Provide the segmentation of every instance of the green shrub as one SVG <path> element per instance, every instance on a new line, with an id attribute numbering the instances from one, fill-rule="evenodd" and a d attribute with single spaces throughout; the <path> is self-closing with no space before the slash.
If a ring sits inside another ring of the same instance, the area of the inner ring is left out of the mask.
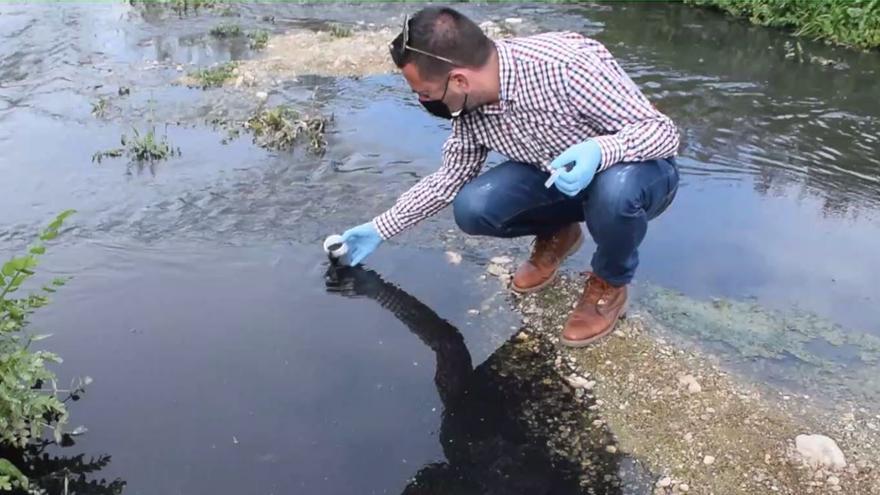
<path id="1" fill-rule="evenodd" d="M 55 375 L 46 365 L 62 362 L 58 356 L 48 351 L 33 349 L 33 344 L 50 336 L 30 334 L 27 330 L 28 318 L 34 311 L 49 303 L 48 295 L 65 283 L 65 279 L 57 278 L 37 291 L 16 297 L 24 282 L 32 277 L 40 256 L 46 252 L 45 242 L 56 238 L 64 221 L 74 211 L 68 210 L 57 216 L 39 236 L 38 241 L 31 245 L 25 255 L 14 257 L 3 264 L 0 270 L 0 448 L 21 450 L 43 441 L 44 430 L 51 430 L 56 443 L 60 443 L 68 420 L 68 414 L 65 403 L 69 398 L 78 398 L 90 381 L 89 377 L 74 382 L 69 390 L 58 389 Z M 0 491 L 16 488 L 28 488 L 29 481 L 9 459 L 0 459 Z M 67 399 L 58 397 L 67 393 Z"/>
<path id="2" fill-rule="evenodd" d="M 880 48 L 880 0 L 683 0 L 688 4 L 715 8 L 736 16 L 746 18 L 758 25 L 794 28 L 797 34 L 818 39 L 826 39 L 835 43 L 860 48 Z"/>

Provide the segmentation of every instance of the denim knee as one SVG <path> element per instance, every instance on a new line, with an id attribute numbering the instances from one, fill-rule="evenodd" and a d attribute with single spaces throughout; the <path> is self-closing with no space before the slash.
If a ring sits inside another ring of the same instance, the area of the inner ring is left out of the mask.
<path id="1" fill-rule="evenodd" d="M 488 203 L 487 193 L 469 183 L 461 189 L 454 200 L 453 205 L 453 211 L 455 222 L 462 231 L 470 235 L 487 234 L 485 213 Z"/>
<path id="2" fill-rule="evenodd" d="M 618 169 L 612 168 L 603 172 L 591 186 L 588 192 L 585 208 L 585 215 L 588 223 L 596 227 L 600 227 L 604 225 L 614 224 L 622 218 L 632 218 L 639 215 L 642 210 L 640 198 L 641 189 L 636 181 L 627 180 L 628 169 L 622 167 Z"/>

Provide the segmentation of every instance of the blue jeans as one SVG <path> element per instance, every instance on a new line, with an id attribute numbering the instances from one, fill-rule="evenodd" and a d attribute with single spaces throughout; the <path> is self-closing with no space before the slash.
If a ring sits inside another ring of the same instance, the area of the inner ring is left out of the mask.
<path id="1" fill-rule="evenodd" d="M 459 227 L 467 234 L 507 238 L 532 235 L 548 235 L 571 223 L 584 221 L 597 246 L 592 259 L 592 270 L 600 277 L 617 286 L 628 284 L 632 279 L 638 264 L 638 247 L 646 235 L 648 221 L 660 215 L 673 201 L 678 187 L 679 175 L 674 159 L 663 159 L 644 162 L 617 164 L 597 174 L 589 186 L 574 197 L 567 197 L 554 187 L 544 188 L 544 182 L 550 175 L 529 164 L 508 161 L 489 170 L 471 181 L 461 189 L 454 201 L 454 217 Z"/>

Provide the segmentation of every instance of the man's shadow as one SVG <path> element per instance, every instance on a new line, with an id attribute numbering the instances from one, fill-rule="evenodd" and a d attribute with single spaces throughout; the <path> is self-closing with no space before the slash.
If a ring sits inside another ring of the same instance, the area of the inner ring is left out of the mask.
<path id="1" fill-rule="evenodd" d="M 613 437 L 589 407 L 594 400 L 569 388 L 554 369 L 555 348 L 543 338 L 515 335 L 475 368 L 461 333 L 419 300 L 367 269 L 330 266 L 325 277 L 327 291 L 349 297 L 365 297 L 373 300 L 389 311 L 434 352 L 436 357 L 435 384 L 443 406 L 439 438 L 447 461 L 427 464 L 418 471 L 403 490 L 404 495 L 515 495 L 628 494 L 651 493 L 652 477 L 632 459 L 606 449 Z"/>

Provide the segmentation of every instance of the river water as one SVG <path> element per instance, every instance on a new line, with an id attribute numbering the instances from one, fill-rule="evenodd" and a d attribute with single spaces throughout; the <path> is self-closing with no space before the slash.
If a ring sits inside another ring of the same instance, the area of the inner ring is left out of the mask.
<path id="1" fill-rule="evenodd" d="M 56 334 L 46 344 L 66 359 L 61 374 L 88 374 L 96 379 L 85 398 L 73 405 L 73 421 L 91 430 L 77 442 L 76 451 L 114 456 L 100 476 L 126 479 L 129 493 L 401 493 L 423 466 L 452 461 L 440 441 L 445 408 L 437 346 L 453 346 L 463 374 L 492 356 L 518 325 L 493 281 L 476 277 L 491 256 L 525 254 L 528 243 L 465 239 L 456 233 L 448 210 L 380 249 L 368 263 L 379 274 L 351 278 L 328 276 L 319 240 L 381 212 L 414 181 L 436 168 L 447 126 L 423 113 L 398 75 L 357 78 L 300 77 L 275 86 L 268 102 L 310 106 L 334 116 L 326 155 L 265 151 L 245 137 L 222 143 L 225 133 L 206 123 L 217 117 L 248 114 L 256 104 L 230 89 L 204 91 L 171 84 L 187 69 L 255 55 L 244 44 L 210 39 L 208 30 L 223 20 L 274 31 L 322 27 L 326 21 L 397 26 L 405 6 L 358 9 L 328 5 L 252 4 L 232 6 L 233 18 L 209 10 L 187 15 L 115 2 L 104 4 L 0 5 L 0 212 L 0 254 L 22 248 L 51 216 L 68 207 L 79 211 L 42 265 L 47 272 L 76 276 L 34 323 Z M 880 247 L 880 57 L 830 47 L 678 5 L 461 6 L 478 21 L 519 17 L 515 32 L 573 29 L 603 41 L 650 98 L 680 126 L 682 184 L 674 206 L 651 226 L 640 257 L 639 292 L 665 294 L 645 300 L 674 333 L 712 350 L 754 376 L 822 394 L 835 392 L 793 381 L 785 370 L 799 369 L 798 354 L 782 348 L 756 355 L 740 354 L 720 323 L 717 332 L 706 331 L 724 312 L 697 321 L 693 307 L 748 304 L 774 315 L 805 314 L 841 335 L 880 337 L 880 292 L 876 288 Z M 123 159 L 92 164 L 92 153 L 117 146 L 120 136 L 152 120 L 183 155 L 147 168 L 126 166 Z M 856 348 L 834 348 L 816 340 L 803 343 L 810 352 L 859 377 L 867 369 Z M 588 269 L 589 245 L 568 264 L 571 269 Z M 90 114 L 99 96 L 111 102 L 103 119 Z M 528 458 L 537 477 L 553 475 L 544 461 Z M 465 262 L 452 267 L 444 259 L 446 249 L 463 253 Z M 447 345 L 424 337 L 440 327 Z M 848 382 L 847 394 L 868 394 Z"/>

